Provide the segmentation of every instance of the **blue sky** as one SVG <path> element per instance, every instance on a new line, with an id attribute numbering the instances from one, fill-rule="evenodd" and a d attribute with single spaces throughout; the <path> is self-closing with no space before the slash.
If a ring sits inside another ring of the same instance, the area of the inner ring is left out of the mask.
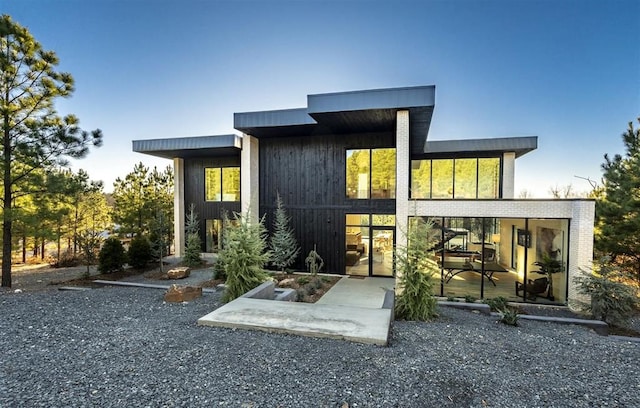
<path id="1" fill-rule="evenodd" d="M 307 94 L 417 85 L 436 85 L 436 103 L 429 139 L 434 140 L 538 135 L 538 148 L 516 162 L 516 194 L 525 188 L 538 197 L 548 196 L 549 186 L 573 184 L 576 190 L 589 190 L 589 184 L 574 175 L 600 180 L 603 155 L 624 152 L 620 135 L 640 114 L 640 1 L 462 1 L 202 1 L 123 0 L 61 1 L 0 0 L 0 11 L 28 28 L 45 49 L 55 50 L 61 60 L 60 69 L 71 73 L 77 82 L 74 97 L 58 102 L 58 111 L 79 115 L 83 129 L 103 129 L 104 146 L 73 166 L 86 169 L 93 179 L 105 181 L 105 191 L 111 191 L 114 178 L 126 176 L 137 162 L 164 167 L 171 162 L 131 152 L 131 140 L 233 133 L 233 112 L 305 107 Z"/>

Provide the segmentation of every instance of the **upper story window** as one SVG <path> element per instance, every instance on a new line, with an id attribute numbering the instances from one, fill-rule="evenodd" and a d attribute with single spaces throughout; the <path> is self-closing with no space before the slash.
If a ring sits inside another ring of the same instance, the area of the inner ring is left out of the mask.
<path id="1" fill-rule="evenodd" d="M 346 192 L 347 198 L 356 199 L 391 199 L 395 198 L 396 183 L 396 148 L 382 148 L 380 149 L 361 149 L 347 150 L 346 155 Z"/>
<path id="2" fill-rule="evenodd" d="M 240 167 L 219 167 L 217 168 L 205 168 L 205 201 L 228 201 L 232 202 L 236 201 L 240 201 Z"/>
<path id="3" fill-rule="evenodd" d="M 500 158 L 458 158 L 456 159 L 432 159 L 412 160 L 411 183 L 411 199 L 495 199 L 500 197 Z"/>

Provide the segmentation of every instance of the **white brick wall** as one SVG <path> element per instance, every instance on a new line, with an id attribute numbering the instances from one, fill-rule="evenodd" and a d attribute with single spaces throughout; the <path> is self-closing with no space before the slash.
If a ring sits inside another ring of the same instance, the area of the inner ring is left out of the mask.
<path id="1" fill-rule="evenodd" d="M 570 228 L 569 277 L 569 287 L 568 296 L 569 300 L 579 300 L 586 301 L 585 298 L 577 293 L 577 288 L 573 281 L 573 277 L 577 275 L 581 270 L 590 271 L 592 266 L 593 250 L 593 239 L 595 211 L 595 201 L 579 201 L 573 207 L 573 214 Z"/>
<path id="2" fill-rule="evenodd" d="M 524 200 L 510 199 L 508 200 L 420 200 L 415 202 L 418 215 L 427 215 L 453 217 L 490 217 L 513 218 L 574 218 L 575 214 L 579 215 L 585 212 L 594 211 L 594 200 L 561 200 L 557 199 L 539 200 Z M 584 210 L 584 206 L 589 207 Z"/>
<path id="3" fill-rule="evenodd" d="M 410 206 L 409 214 L 413 215 L 414 204 L 416 209 L 415 213 L 420 216 L 459 217 L 528 218 L 561 219 L 570 219 L 569 235 L 568 296 L 569 302 L 578 297 L 577 291 L 573 279 L 581 269 L 590 270 L 593 253 L 594 223 L 595 202 L 591 200 L 560 200 L 550 199 L 548 200 L 437 200 L 407 201 L 406 206 Z"/>
<path id="4" fill-rule="evenodd" d="M 409 196 L 410 174 L 410 151 L 409 128 L 409 111 L 404 110 L 397 112 L 396 134 L 396 178 L 397 182 L 396 195 L 396 245 L 403 247 L 407 244 L 406 235 L 407 227 L 406 225 L 409 213 L 413 214 L 413 206 L 410 207 Z"/>

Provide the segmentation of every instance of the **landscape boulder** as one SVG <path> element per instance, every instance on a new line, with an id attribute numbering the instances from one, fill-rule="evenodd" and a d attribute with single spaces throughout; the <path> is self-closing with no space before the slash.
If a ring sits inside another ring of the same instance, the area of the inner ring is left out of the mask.
<path id="1" fill-rule="evenodd" d="M 290 287 L 294 282 L 295 284 L 295 279 L 291 278 L 288 278 L 281 280 L 278 285 L 278 286 L 283 287 Z"/>
<path id="2" fill-rule="evenodd" d="M 163 297 L 166 302 L 183 302 L 190 301 L 194 299 L 202 296 L 202 288 L 193 286 L 179 286 L 174 284 L 170 286 L 170 287 Z"/>
<path id="3" fill-rule="evenodd" d="M 169 279 L 182 279 L 188 277 L 190 274 L 190 268 L 188 267 L 177 267 L 170 269 L 167 273 L 168 280 Z"/>

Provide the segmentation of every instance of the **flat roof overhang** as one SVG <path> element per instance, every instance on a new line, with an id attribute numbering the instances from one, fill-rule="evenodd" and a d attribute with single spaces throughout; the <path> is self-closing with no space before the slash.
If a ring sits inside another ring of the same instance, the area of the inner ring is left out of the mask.
<path id="1" fill-rule="evenodd" d="M 498 152 L 502 153 L 507 152 L 515 152 L 516 159 L 531 151 L 537 149 L 537 136 L 527 136 L 525 137 L 491 138 L 485 139 L 469 139 L 436 141 L 429 141 L 426 143 L 424 153 L 420 155 L 425 157 L 451 154 L 458 154 L 471 153 L 475 154 L 482 153 Z"/>
<path id="2" fill-rule="evenodd" d="M 287 136 L 300 135 L 308 135 L 313 134 L 317 126 L 317 122 L 308 115 L 306 108 L 292 109 L 265 111 L 234 113 L 234 128 L 244 133 L 257 137 Z"/>
<path id="3" fill-rule="evenodd" d="M 239 154 L 242 148 L 242 138 L 234 134 L 218 135 L 175 138 L 158 139 L 136 140 L 132 142 L 134 152 L 146 154 L 167 159 L 200 157 L 204 156 L 211 157 L 231 156 Z"/>
<path id="4" fill-rule="evenodd" d="M 393 131 L 396 125 L 396 114 L 398 110 L 409 110 L 412 144 L 423 148 L 427 137 L 435 101 L 435 86 L 421 86 L 415 87 L 396 88 L 308 95 L 308 108 L 240 113 L 234 114 L 234 128 L 247 134 L 257 137 L 270 137 L 303 136 L 330 133 L 355 133 Z"/>

